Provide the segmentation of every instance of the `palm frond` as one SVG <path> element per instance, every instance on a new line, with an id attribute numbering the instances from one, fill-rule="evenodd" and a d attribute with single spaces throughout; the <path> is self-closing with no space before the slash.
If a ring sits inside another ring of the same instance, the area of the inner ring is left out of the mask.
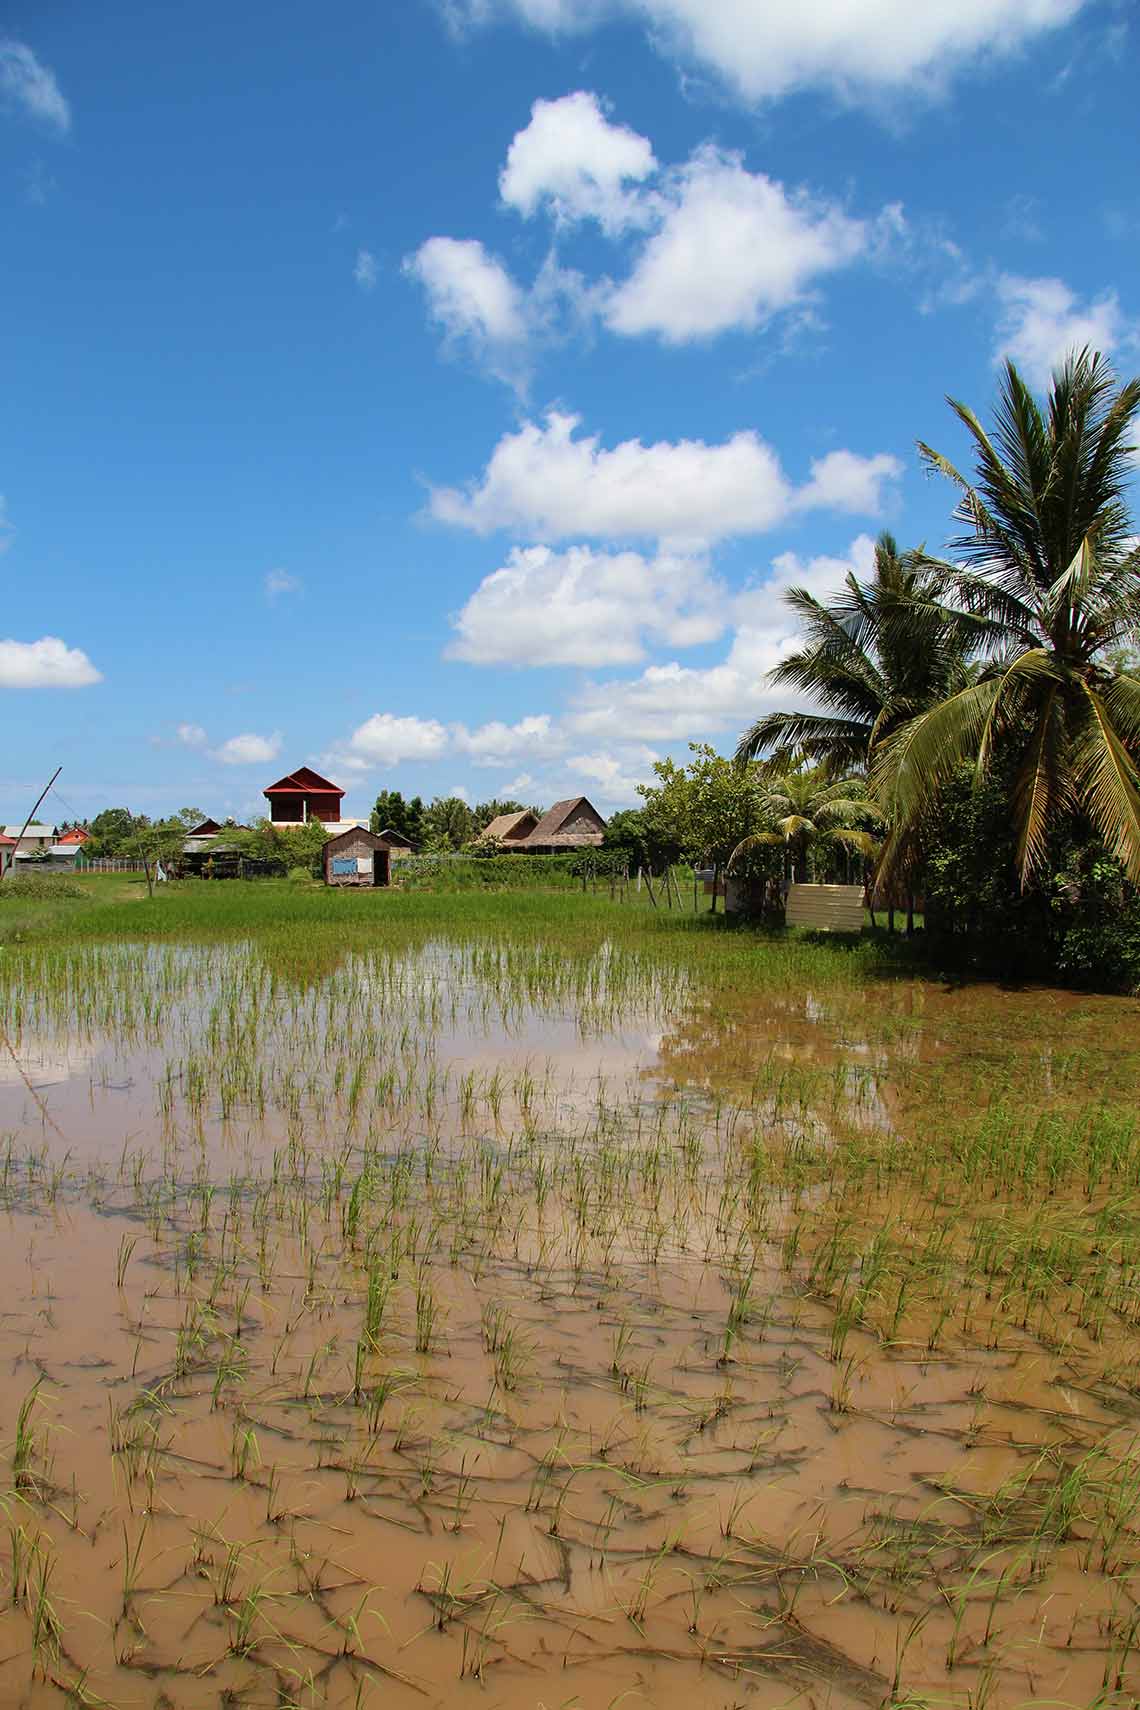
<path id="1" fill-rule="evenodd" d="M 1089 719 L 1073 761 L 1075 789 L 1109 849 L 1117 856 L 1133 883 L 1140 883 L 1140 795 L 1136 767 L 1102 697 L 1084 683 L 1083 688 Z"/>

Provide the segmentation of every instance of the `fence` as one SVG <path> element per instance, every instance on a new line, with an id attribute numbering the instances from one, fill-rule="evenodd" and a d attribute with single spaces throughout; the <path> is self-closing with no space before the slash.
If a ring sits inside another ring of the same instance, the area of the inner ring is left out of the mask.
<path id="1" fill-rule="evenodd" d="M 142 860 L 110 857 L 98 858 L 87 858 L 77 857 L 74 866 L 74 872 L 92 872 L 107 873 L 130 872 L 145 872 L 145 864 Z"/>

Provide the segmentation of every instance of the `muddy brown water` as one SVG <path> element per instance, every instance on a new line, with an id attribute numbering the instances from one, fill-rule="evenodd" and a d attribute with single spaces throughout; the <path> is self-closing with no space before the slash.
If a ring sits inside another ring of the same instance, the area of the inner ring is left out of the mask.
<path id="1" fill-rule="evenodd" d="M 311 981 L 282 979 L 250 949 L 92 950 L 7 969 L 0 1076 L 0 1439 L 0 1704 L 595 1707 L 968 1706 L 1135 1704 L 1140 1599 L 1140 1347 L 1127 1305 L 1139 1195 L 1126 1131 L 1138 1063 L 1140 1006 L 1124 1001 L 895 983 L 862 990 L 719 990 L 619 953 L 496 959 L 442 942 L 403 956 L 342 956 Z M 1063 1181 L 1050 1206 L 982 1173 L 968 1184 L 921 1164 L 923 1136 L 962 1131 L 952 1155 L 975 1168 L 977 1120 L 1081 1124 L 1091 1109 L 1110 1112 L 1115 1176 Z M 979 1269 L 981 1213 L 1007 1244 L 988 1274 Z M 931 1257 L 911 1276 L 908 1248 Z"/>

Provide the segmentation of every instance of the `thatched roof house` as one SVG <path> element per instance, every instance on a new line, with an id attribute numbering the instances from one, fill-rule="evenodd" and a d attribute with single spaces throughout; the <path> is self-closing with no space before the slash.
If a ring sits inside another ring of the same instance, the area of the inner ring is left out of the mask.
<path id="1" fill-rule="evenodd" d="M 548 811 L 518 846 L 528 853 L 553 853 L 601 847 L 606 821 L 583 795 L 558 802 Z"/>
<path id="2" fill-rule="evenodd" d="M 514 845 L 521 843 L 535 828 L 539 822 L 536 814 L 527 808 L 516 812 L 499 815 L 488 824 L 481 833 L 482 837 Z"/>

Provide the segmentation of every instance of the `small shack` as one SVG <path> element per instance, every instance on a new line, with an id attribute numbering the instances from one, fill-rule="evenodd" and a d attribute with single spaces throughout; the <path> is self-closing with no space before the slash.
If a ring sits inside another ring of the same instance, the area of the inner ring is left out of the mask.
<path id="1" fill-rule="evenodd" d="M 9 836 L 5 833 L 0 832 L 0 876 L 7 872 L 12 863 L 16 847 L 16 839 Z"/>
<path id="2" fill-rule="evenodd" d="M 408 857 L 415 853 L 415 847 L 411 840 L 398 831 L 388 828 L 382 828 L 378 834 L 389 846 L 389 853 L 392 860 Z"/>
<path id="3" fill-rule="evenodd" d="M 788 892 L 786 907 L 786 924 L 816 931 L 830 932 L 861 933 L 864 923 L 864 889 L 862 885 L 849 885 L 793 883 Z"/>
<path id="4" fill-rule="evenodd" d="M 390 847 L 385 838 L 362 827 L 354 827 L 327 840 L 323 850 L 324 880 L 328 886 L 360 888 L 389 885 L 390 879 Z"/>

